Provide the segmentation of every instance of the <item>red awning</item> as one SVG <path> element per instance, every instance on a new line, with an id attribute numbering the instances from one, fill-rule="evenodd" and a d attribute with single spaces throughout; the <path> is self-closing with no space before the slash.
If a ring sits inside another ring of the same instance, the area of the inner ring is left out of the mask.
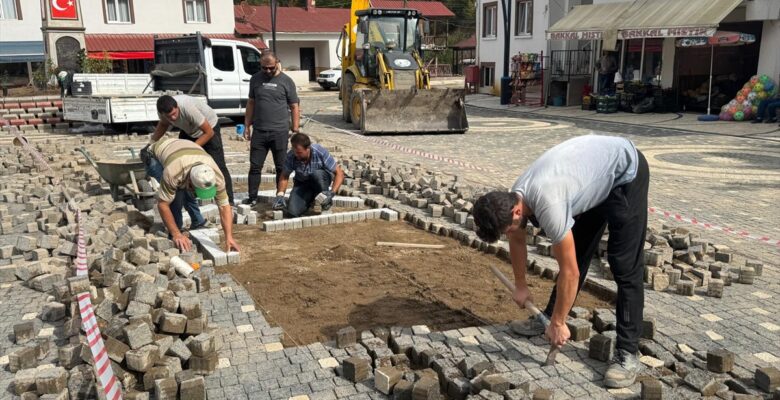
<path id="1" fill-rule="evenodd" d="M 149 59 L 154 59 L 154 52 L 137 51 L 139 52 L 91 52 L 88 54 L 88 58 L 97 59 L 102 59 L 106 55 L 108 55 L 108 58 L 114 60 L 126 60 Z"/>

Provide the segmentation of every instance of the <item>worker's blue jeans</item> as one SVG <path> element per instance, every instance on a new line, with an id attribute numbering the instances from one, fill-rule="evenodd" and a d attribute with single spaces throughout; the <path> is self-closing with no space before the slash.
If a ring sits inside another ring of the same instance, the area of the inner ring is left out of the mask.
<path id="1" fill-rule="evenodd" d="M 169 206 L 173 216 L 177 228 L 181 230 L 183 225 L 182 208 L 186 210 L 191 219 L 190 227 L 195 227 L 205 224 L 205 219 L 200 212 L 198 203 L 193 194 L 186 190 L 178 190 L 173 200 Z M 163 175 L 163 166 L 155 157 L 150 157 L 150 162 L 145 165 L 147 175 L 154 178 L 160 183 Z"/>
<path id="2" fill-rule="evenodd" d="M 761 101 L 758 106 L 757 112 L 756 119 L 761 120 L 766 119 L 770 120 L 776 118 L 778 108 L 780 108 L 780 98 L 775 99 L 769 99 Z"/>
<path id="3" fill-rule="evenodd" d="M 326 170 L 321 169 L 311 173 L 305 181 L 295 180 L 293 188 L 289 197 L 287 212 L 293 217 L 297 217 L 305 213 L 312 204 L 316 196 L 320 193 L 329 189 L 333 177 L 331 172 Z"/>

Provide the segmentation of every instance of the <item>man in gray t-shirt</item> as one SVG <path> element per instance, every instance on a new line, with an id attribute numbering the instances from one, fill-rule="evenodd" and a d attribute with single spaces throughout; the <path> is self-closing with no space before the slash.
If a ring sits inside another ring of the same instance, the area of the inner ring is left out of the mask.
<path id="1" fill-rule="evenodd" d="M 276 182 L 279 183 L 287 150 L 288 133 L 291 129 L 295 133 L 299 132 L 300 111 L 298 98 L 295 84 L 289 76 L 281 72 L 279 62 L 276 56 L 270 52 L 264 52 L 260 59 L 261 71 L 253 75 L 250 81 L 248 99 L 245 118 L 246 129 L 244 137 L 251 142 L 250 159 L 250 167 L 248 175 L 248 197 L 244 202 L 248 204 L 255 204 L 257 197 L 257 193 L 261 180 L 261 171 L 269 151 L 271 152 L 276 170 Z"/>
<path id="2" fill-rule="evenodd" d="M 180 129 L 179 139 L 190 140 L 202 147 L 212 158 L 218 166 L 226 182 L 226 189 L 230 203 L 233 204 L 232 179 L 226 164 L 221 136 L 221 128 L 217 114 L 206 102 L 188 95 L 183 94 L 174 96 L 164 95 L 157 99 L 157 108 L 159 120 L 154 133 L 150 136 L 150 144 L 159 140 L 171 126 Z M 189 210 L 193 207 L 188 206 L 187 209 L 194 221 L 203 218 Z"/>
<path id="3" fill-rule="evenodd" d="M 559 265 L 559 275 L 544 313 L 550 318 L 551 324 L 546 330 L 533 320 L 515 326 L 518 333 L 530 335 L 545 333 L 554 346 L 562 346 L 571 336 L 565 320 L 585 280 L 592 257 L 597 249 L 605 227 L 609 226 L 608 261 L 618 287 L 617 310 L 617 341 L 615 358 L 605 374 L 605 385 L 614 388 L 627 387 L 634 383 L 639 366 L 636 356 L 644 306 L 644 240 L 647 223 L 647 203 L 649 176 L 647 161 L 629 140 L 617 137 L 590 135 L 570 139 L 550 149 L 540 157 L 518 178 L 509 192 L 491 192 L 479 198 L 474 206 L 473 215 L 479 237 L 488 242 L 495 242 L 503 233 L 507 236 L 515 279 L 516 290 L 513 298 L 522 307 L 531 296 L 525 279 L 527 252 L 525 227 L 528 221 L 542 229 L 553 244 L 553 253 Z"/>

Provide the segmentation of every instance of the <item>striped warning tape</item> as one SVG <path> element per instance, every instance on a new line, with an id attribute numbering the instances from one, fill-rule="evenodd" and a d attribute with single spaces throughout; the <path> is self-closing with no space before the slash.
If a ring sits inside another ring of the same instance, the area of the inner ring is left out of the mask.
<path id="1" fill-rule="evenodd" d="M 95 369 L 106 398 L 110 400 L 122 400 L 121 387 L 113 372 L 93 309 L 89 293 L 81 293 L 77 295 L 82 327 L 87 336 L 87 340 L 93 357 Z M 65 188 L 60 186 L 61 191 L 67 200 L 68 207 L 75 213 L 78 228 L 77 247 L 77 256 L 75 262 L 76 276 L 87 276 L 88 272 L 85 231 L 80 208 L 69 197 Z M 11 131 L 22 146 L 35 161 L 40 170 L 49 173 L 53 183 L 58 186 L 59 181 L 41 153 L 31 146 L 24 137 L 19 134 L 17 129 L 13 126 Z"/>
<path id="2" fill-rule="evenodd" d="M 767 236 L 761 236 L 753 235 L 746 231 L 721 226 L 701 221 L 695 218 L 689 218 L 677 213 L 660 210 L 654 207 L 648 207 L 648 211 L 654 214 L 661 215 L 667 218 L 705 228 L 705 229 L 719 231 L 738 236 L 744 238 L 756 240 L 763 243 L 780 247 L 780 240 L 771 239 Z"/>
<path id="3" fill-rule="evenodd" d="M 396 144 L 377 138 L 364 136 L 352 131 L 340 128 L 320 121 L 313 120 L 323 125 L 358 138 L 400 151 L 410 154 L 416 155 L 433 160 L 445 162 L 465 168 L 485 172 L 494 172 L 494 171 L 469 163 L 410 148 Z M 688 223 L 708 229 L 720 231 L 736 235 L 745 238 L 754 240 L 771 245 L 780 246 L 780 240 L 772 239 L 766 236 L 760 236 L 752 235 L 746 231 L 723 227 L 699 221 L 695 218 L 688 218 L 676 213 L 672 213 L 667 211 L 661 211 L 653 207 L 648 207 L 649 212 L 662 215 L 675 220 Z"/>
<path id="4" fill-rule="evenodd" d="M 77 295 L 83 331 L 86 333 L 89 347 L 93 356 L 95 370 L 102 386 L 107 399 L 114 400 L 118 400 L 122 399 L 121 388 L 113 372 L 93 309 L 89 293 L 81 293 Z M 84 276 L 88 275 L 85 233 L 80 209 L 76 209 L 76 219 L 78 226 L 78 240 L 76 264 L 76 272 L 77 276 Z"/>

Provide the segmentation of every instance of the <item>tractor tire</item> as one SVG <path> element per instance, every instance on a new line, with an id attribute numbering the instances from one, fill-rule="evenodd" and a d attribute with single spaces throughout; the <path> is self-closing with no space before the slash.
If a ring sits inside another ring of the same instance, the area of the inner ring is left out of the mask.
<path id="1" fill-rule="evenodd" d="M 350 107 L 351 102 L 352 98 L 353 87 L 356 81 L 355 77 L 349 73 L 344 76 L 343 80 L 343 84 L 340 89 L 342 104 L 342 118 L 345 122 L 350 123 L 352 122 L 352 117 Z"/>
<path id="2" fill-rule="evenodd" d="M 353 91 L 351 95 L 350 106 L 350 110 L 351 118 L 353 125 L 356 130 L 362 131 L 363 127 L 363 123 L 365 116 L 365 111 L 361 94 L 361 91 Z"/>

